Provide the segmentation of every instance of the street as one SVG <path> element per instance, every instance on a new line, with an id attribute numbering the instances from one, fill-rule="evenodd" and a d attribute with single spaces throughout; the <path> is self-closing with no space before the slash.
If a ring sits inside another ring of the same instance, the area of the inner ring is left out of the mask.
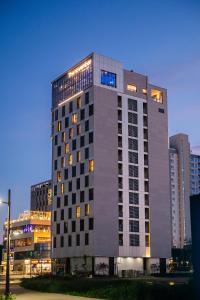
<path id="1" fill-rule="evenodd" d="M 94 300 L 94 298 L 88 298 L 75 296 L 58 294 L 50 293 L 44 293 L 28 290 L 21 287 L 17 284 L 11 284 L 11 292 L 16 296 L 16 300 L 40 300 L 85 300 L 83 299 L 91 300 L 93 299 Z M 0 295 L 4 293 L 5 286 L 1 284 L 0 289 Z"/>

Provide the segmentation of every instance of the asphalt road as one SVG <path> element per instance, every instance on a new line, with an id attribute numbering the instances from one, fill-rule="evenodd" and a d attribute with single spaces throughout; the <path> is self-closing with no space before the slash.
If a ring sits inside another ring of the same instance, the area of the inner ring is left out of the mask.
<path id="1" fill-rule="evenodd" d="M 16 296 L 16 300 L 94 300 L 94 298 L 89 298 L 74 296 L 59 294 L 49 293 L 45 293 L 37 292 L 25 289 L 16 284 L 12 284 L 10 288 L 11 288 L 11 292 Z M 0 290 L 0 294 L 3 294 L 5 286 L 3 285 L 1 285 Z"/>

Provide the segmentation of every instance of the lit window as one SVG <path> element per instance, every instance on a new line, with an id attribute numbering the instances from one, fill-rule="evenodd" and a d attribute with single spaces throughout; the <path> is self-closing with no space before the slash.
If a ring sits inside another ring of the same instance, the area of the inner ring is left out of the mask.
<path id="1" fill-rule="evenodd" d="M 80 162 L 81 158 L 81 152 L 79 151 L 77 151 L 77 162 Z"/>
<path id="2" fill-rule="evenodd" d="M 61 172 L 59 170 L 57 173 L 57 182 L 60 182 L 61 180 Z"/>
<path id="3" fill-rule="evenodd" d="M 61 183 L 61 194 L 64 194 L 64 183 Z"/>
<path id="4" fill-rule="evenodd" d="M 80 218 L 80 212 L 81 214 L 80 206 L 76 206 L 76 218 Z"/>
<path id="5" fill-rule="evenodd" d="M 62 157 L 61 160 L 61 167 L 65 167 L 65 157 Z"/>
<path id="6" fill-rule="evenodd" d="M 89 172 L 93 172 L 94 170 L 94 160 L 89 160 Z"/>
<path id="7" fill-rule="evenodd" d="M 69 143 L 65 144 L 65 154 L 69 152 L 69 144 L 67 144 Z"/>
<path id="8" fill-rule="evenodd" d="M 69 138 L 72 139 L 73 137 L 73 128 L 70 128 L 69 131 Z"/>
<path id="9" fill-rule="evenodd" d="M 72 124 L 76 124 L 77 122 L 77 114 L 75 112 L 72 116 Z"/>
<path id="10" fill-rule="evenodd" d="M 81 97 L 77 98 L 77 108 L 80 108 L 81 106 L 81 98 L 79 98 Z"/>
<path id="11" fill-rule="evenodd" d="M 146 247 L 150 247 L 150 237 L 151 236 L 147 235 L 145 237 L 145 245 Z"/>
<path id="12" fill-rule="evenodd" d="M 73 161 L 73 157 L 71 153 L 69 156 L 69 160 L 68 161 L 69 165 L 72 165 Z"/>
<path id="13" fill-rule="evenodd" d="M 62 142 L 65 142 L 66 140 L 66 133 L 64 132 L 62 132 Z"/>
<path id="14" fill-rule="evenodd" d="M 143 88 L 142 91 L 143 94 L 147 94 L 147 89 L 145 88 Z"/>
<path id="15" fill-rule="evenodd" d="M 136 85 L 132 84 L 127 84 L 127 90 L 131 91 L 132 92 L 137 92 L 137 89 Z"/>
<path id="16" fill-rule="evenodd" d="M 58 126 L 57 129 L 59 133 L 61 130 L 61 121 L 58 121 Z"/>
<path id="17" fill-rule="evenodd" d="M 85 216 L 89 216 L 90 212 L 90 205 L 89 204 L 85 204 Z"/>
<path id="18" fill-rule="evenodd" d="M 151 92 L 151 96 L 155 102 L 162 103 L 163 103 L 163 95 L 162 91 L 154 89 L 152 89 Z"/>
<path id="19" fill-rule="evenodd" d="M 114 73 L 108 72 L 104 70 L 101 70 L 101 84 L 104 85 L 105 85 L 116 88 L 116 74 Z"/>

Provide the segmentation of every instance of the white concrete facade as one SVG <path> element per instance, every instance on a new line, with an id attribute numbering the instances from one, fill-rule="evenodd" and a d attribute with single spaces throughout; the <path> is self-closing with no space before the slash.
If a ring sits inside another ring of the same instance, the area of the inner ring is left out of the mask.
<path id="1" fill-rule="evenodd" d="M 65 265 L 64 269 L 72 272 L 88 270 L 98 274 L 117 274 L 124 277 L 126 272 L 130 273 L 152 271 L 154 266 L 160 263 L 160 259 L 169 258 L 171 245 L 170 220 L 167 143 L 167 97 L 166 90 L 149 84 L 147 76 L 124 70 L 121 63 L 109 58 L 93 53 L 72 68 L 52 83 L 53 93 L 52 109 L 53 113 L 52 132 L 52 183 L 53 187 L 52 222 L 52 257 Z M 106 81 L 102 84 L 102 70 L 116 77 L 116 83 Z M 138 203 L 131 203 L 130 198 L 130 192 L 138 195 Z M 162 95 L 160 99 L 153 97 L 151 92 L 156 89 Z M 135 101 L 136 109 L 129 109 L 129 101 Z M 92 159 L 94 163 L 93 171 L 89 170 L 89 163 Z M 131 153 L 137 157 L 137 162 L 130 161 Z M 135 148 L 130 148 L 129 140 L 136 143 Z M 92 188 L 94 198 L 89 200 L 89 192 Z M 85 156 L 85 148 L 89 148 L 89 156 Z M 130 169 L 135 167 L 137 171 L 131 175 Z M 89 204 L 89 211 L 86 216 L 85 206 Z M 133 115 L 134 121 L 129 121 L 129 113 Z M 132 221 L 140 225 L 131 228 Z M 130 214 L 135 208 L 139 215 Z M 93 107 L 93 113 L 89 115 L 89 107 Z M 81 200 L 81 192 L 84 192 L 85 198 Z M 88 227 L 92 218 L 93 228 Z M 93 132 L 93 138 L 91 143 L 89 136 Z M 76 114 L 76 123 L 71 122 Z M 80 221 L 85 224 L 80 230 Z M 77 217 L 77 206 L 81 213 Z M 84 142 L 81 146 L 81 137 L 84 137 Z M 77 159 L 77 152 L 79 152 L 81 159 Z M 76 133 L 78 125 L 81 133 Z M 130 134 L 129 129 L 138 134 Z M 117 104 L 121 98 L 121 107 Z M 80 170 L 84 163 L 84 172 Z M 119 192 L 124 196 L 119 199 Z M 128 85 L 132 85 L 132 89 L 128 89 Z M 122 173 L 118 172 L 121 165 Z M 119 150 L 122 156 L 119 160 Z M 120 125 L 122 129 L 121 134 L 119 130 Z M 86 95 L 89 99 L 86 104 Z M 69 137 L 72 130 L 73 136 Z M 122 143 L 119 147 L 119 139 Z M 121 113 L 122 119 L 118 118 Z M 81 104 L 77 105 L 79 99 Z M 86 131 L 86 121 L 88 127 Z M 71 91 L 69 88 L 71 82 Z"/>

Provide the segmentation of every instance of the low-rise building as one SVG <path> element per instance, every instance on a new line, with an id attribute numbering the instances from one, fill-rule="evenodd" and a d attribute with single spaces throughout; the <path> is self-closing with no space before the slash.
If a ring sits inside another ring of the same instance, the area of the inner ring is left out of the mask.
<path id="1" fill-rule="evenodd" d="M 46 273 L 51 271 L 51 261 L 50 257 L 51 239 L 51 231 L 50 227 L 51 223 L 51 212 L 31 211 L 26 211 L 20 215 L 16 220 L 11 220 L 10 244 L 11 254 L 11 271 L 16 273 L 27 274 L 41 274 Z M 5 267 L 6 261 L 6 253 L 7 231 L 7 220 L 4 225 L 4 247 L 3 264 Z"/>

